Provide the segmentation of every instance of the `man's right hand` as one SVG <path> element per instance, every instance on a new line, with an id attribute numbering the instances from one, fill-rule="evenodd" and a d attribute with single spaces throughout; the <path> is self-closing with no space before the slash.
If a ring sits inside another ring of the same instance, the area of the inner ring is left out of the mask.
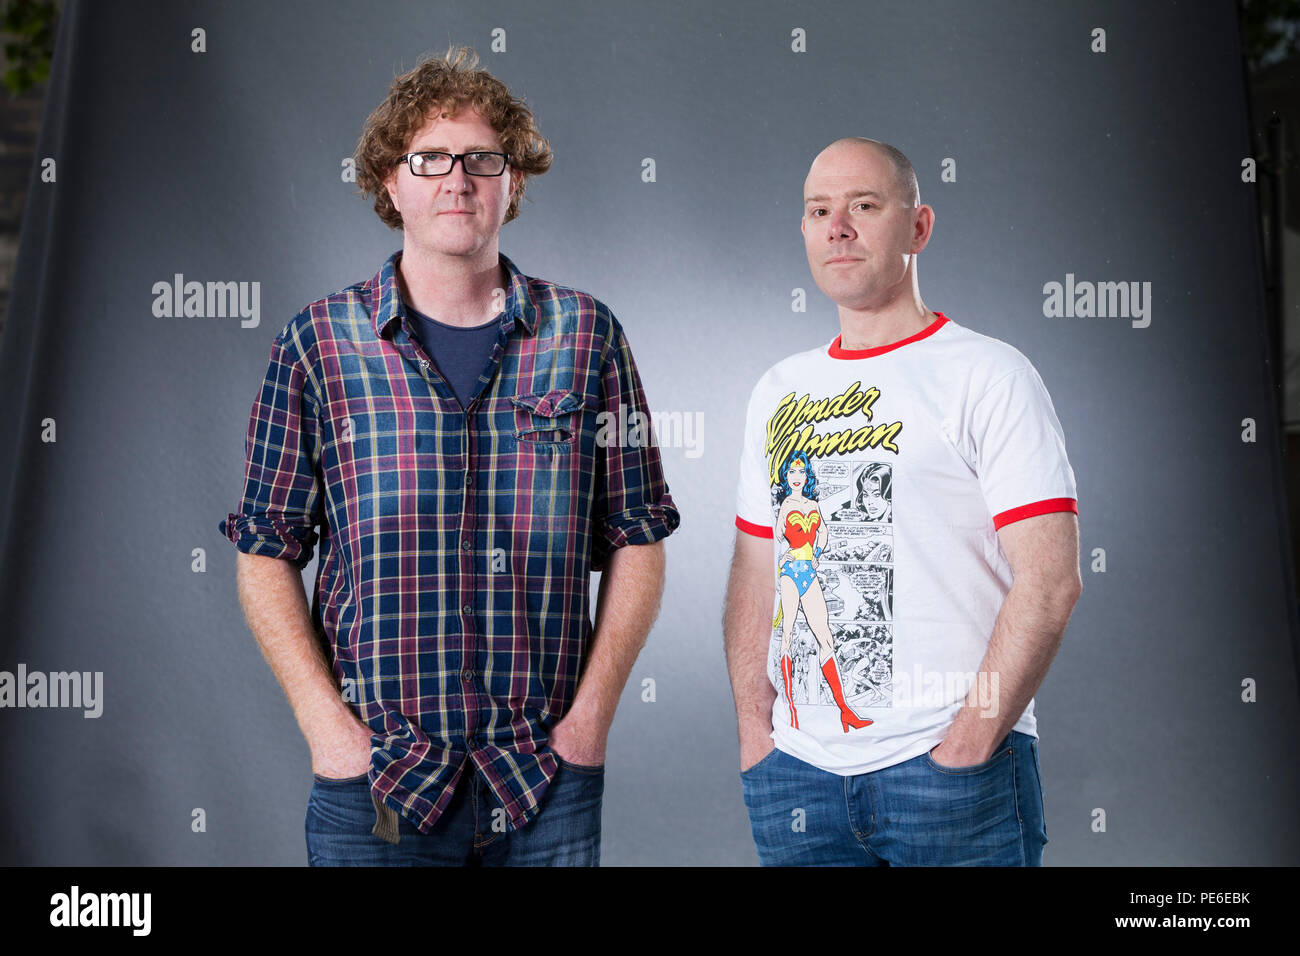
<path id="1" fill-rule="evenodd" d="M 772 540 L 738 530 L 724 609 L 724 647 L 737 711 L 741 772 L 747 770 L 772 752 L 772 714 L 777 692 L 767 673 L 767 661 L 773 628 L 772 618 L 776 592 L 772 563 Z"/>
<path id="2" fill-rule="evenodd" d="M 369 727 L 354 718 L 350 725 L 345 726 L 341 732 L 335 732 L 311 744 L 312 770 L 314 774 L 331 779 L 344 779 L 357 777 L 368 771 L 371 762 L 372 742 L 372 732 Z"/>

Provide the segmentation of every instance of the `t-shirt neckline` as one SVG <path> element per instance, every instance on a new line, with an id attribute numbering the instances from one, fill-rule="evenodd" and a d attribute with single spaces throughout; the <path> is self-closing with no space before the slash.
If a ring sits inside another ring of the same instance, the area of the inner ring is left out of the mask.
<path id="1" fill-rule="evenodd" d="M 406 310 L 415 317 L 428 322 L 440 328 L 458 332 L 478 332 L 493 326 L 500 325 L 501 313 L 489 320 L 477 326 L 461 326 L 453 325 L 440 321 L 417 310 L 408 303 L 403 302 Z"/>
<path id="2" fill-rule="evenodd" d="M 935 310 L 936 319 L 928 326 L 919 332 L 901 340 L 891 343 L 866 349 L 852 350 L 843 349 L 840 344 L 842 336 L 838 334 L 830 345 L 827 353 L 831 358 L 849 360 L 867 358 L 885 353 L 928 337 L 936 332 L 950 320 L 942 311 Z"/>

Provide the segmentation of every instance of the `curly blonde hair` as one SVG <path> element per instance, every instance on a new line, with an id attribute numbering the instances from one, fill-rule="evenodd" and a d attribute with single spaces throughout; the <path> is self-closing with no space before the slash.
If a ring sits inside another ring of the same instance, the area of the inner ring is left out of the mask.
<path id="1" fill-rule="evenodd" d="M 383 184 L 406 151 L 413 135 L 427 123 L 434 109 L 455 115 L 466 105 L 479 110 L 498 135 L 512 167 L 523 174 L 518 190 L 513 194 L 502 224 L 516 219 L 528 178 L 548 171 L 554 158 L 548 142 L 537 129 L 534 118 L 522 99 L 514 97 L 506 86 L 485 70 L 477 69 L 479 55 L 467 47 L 449 47 L 444 55 L 423 57 L 415 68 L 395 78 L 384 101 L 367 117 L 354 156 L 360 195 L 374 197 L 374 211 L 384 223 L 395 229 L 402 227 L 402 219 Z"/>

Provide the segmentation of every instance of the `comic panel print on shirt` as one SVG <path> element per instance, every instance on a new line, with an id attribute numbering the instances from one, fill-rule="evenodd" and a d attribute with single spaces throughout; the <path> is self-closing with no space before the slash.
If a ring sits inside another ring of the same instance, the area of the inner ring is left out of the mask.
<path id="1" fill-rule="evenodd" d="M 855 383 L 835 398 L 784 397 L 767 423 L 767 446 L 777 558 L 777 598 L 768 668 L 775 685 L 783 690 L 791 725 L 797 729 L 800 706 L 837 706 L 844 733 L 874 723 L 858 711 L 891 706 L 893 673 L 894 568 L 893 493 L 901 421 L 837 429 L 834 419 L 865 415 L 869 422 L 880 391 Z"/>

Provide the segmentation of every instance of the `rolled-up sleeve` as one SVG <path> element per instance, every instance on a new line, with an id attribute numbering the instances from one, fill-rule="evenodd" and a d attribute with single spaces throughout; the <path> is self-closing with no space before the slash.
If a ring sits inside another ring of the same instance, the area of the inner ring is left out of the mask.
<path id="1" fill-rule="evenodd" d="M 608 425 L 602 431 L 608 438 L 597 446 L 598 469 L 592 541 L 592 570 L 602 570 L 611 552 L 626 545 L 649 544 L 668 536 L 680 525 L 680 517 L 667 487 L 642 384 L 624 331 L 615 318 L 610 346 L 602 371 L 602 421 Z M 626 428 L 620 427 L 620 419 L 626 422 Z"/>
<path id="2" fill-rule="evenodd" d="M 303 363 L 296 323 L 289 324 L 274 341 L 264 382 L 251 410 L 246 441 L 245 489 L 240 505 L 221 522 L 218 529 L 242 552 L 290 560 L 300 571 L 310 562 L 319 536 L 315 528 L 323 524 L 322 499 L 317 478 L 319 455 L 318 395 Z"/>

